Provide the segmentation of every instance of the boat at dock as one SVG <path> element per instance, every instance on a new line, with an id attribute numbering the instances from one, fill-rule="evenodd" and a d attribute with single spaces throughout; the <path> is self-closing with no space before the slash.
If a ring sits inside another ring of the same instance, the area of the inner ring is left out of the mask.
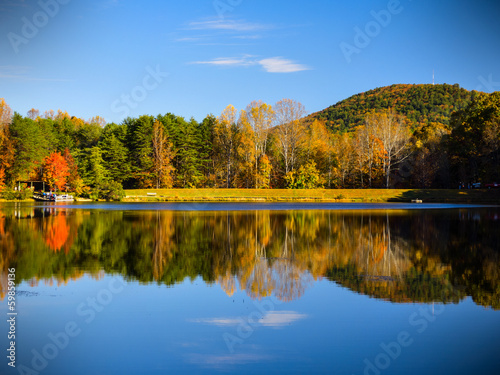
<path id="1" fill-rule="evenodd" d="M 36 201 L 49 202 L 63 202 L 74 201 L 74 197 L 70 195 L 66 194 L 59 195 L 50 193 L 35 193 L 32 198 L 36 200 Z"/>

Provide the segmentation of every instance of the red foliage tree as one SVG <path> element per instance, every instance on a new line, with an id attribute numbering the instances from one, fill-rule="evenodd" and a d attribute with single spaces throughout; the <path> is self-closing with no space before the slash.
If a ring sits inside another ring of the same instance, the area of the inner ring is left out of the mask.
<path id="1" fill-rule="evenodd" d="M 5 173 L 4 169 L 0 167 L 0 192 L 2 191 L 5 186 Z"/>
<path id="2" fill-rule="evenodd" d="M 46 157 L 44 161 L 43 174 L 43 180 L 48 183 L 51 188 L 59 190 L 62 190 L 66 184 L 66 179 L 69 175 L 69 168 L 65 158 L 58 152 L 54 152 L 47 157 Z"/>

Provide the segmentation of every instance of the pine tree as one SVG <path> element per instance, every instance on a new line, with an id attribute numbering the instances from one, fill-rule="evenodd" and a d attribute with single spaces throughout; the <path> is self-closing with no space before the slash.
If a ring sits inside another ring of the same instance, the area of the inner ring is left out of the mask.
<path id="1" fill-rule="evenodd" d="M 104 166 L 109 174 L 110 178 L 122 184 L 126 179 L 130 178 L 131 167 L 128 155 L 128 150 L 124 144 L 124 140 L 126 139 L 126 126 L 119 126 L 115 124 L 108 124 L 104 129 L 99 145 L 102 151 L 104 163 Z"/>
<path id="2" fill-rule="evenodd" d="M 49 155 L 51 151 L 47 139 L 50 135 L 45 133 L 38 123 L 28 118 L 24 118 L 15 112 L 12 123 L 9 127 L 11 138 L 15 145 L 15 158 L 11 173 L 12 179 L 28 179 L 31 175 L 41 173 L 41 166 L 45 157 Z"/>

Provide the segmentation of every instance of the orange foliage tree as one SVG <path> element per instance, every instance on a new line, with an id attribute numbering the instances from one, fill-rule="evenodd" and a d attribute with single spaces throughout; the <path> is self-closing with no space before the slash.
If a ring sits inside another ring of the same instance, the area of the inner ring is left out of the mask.
<path id="1" fill-rule="evenodd" d="M 0 167 L 0 192 L 2 191 L 5 186 L 5 173 L 4 169 Z"/>
<path id="2" fill-rule="evenodd" d="M 69 168 L 66 160 L 59 152 L 54 152 L 47 157 L 46 157 L 44 161 L 43 174 L 43 180 L 48 183 L 50 187 L 58 190 L 62 190 L 66 183 L 66 179 L 69 175 Z"/>

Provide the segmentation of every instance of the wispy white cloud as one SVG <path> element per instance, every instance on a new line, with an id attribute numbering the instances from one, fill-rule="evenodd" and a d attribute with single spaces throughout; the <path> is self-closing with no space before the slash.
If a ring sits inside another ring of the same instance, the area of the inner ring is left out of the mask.
<path id="1" fill-rule="evenodd" d="M 261 39 L 262 37 L 262 35 L 237 35 L 232 37 L 234 39 L 254 40 Z"/>
<path id="2" fill-rule="evenodd" d="M 307 70 L 310 70 L 310 68 L 302 64 L 295 63 L 291 60 L 285 59 L 281 57 L 275 57 L 271 58 L 268 58 L 257 61 L 267 72 L 272 73 L 290 73 Z"/>
<path id="3" fill-rule="evenodd" d="M 276 57 L 261 59 L 260 60 L 250 55 L 245 55 L 245 56 L 236 58 L 232 57 L 231 58 L 223 57 L 205 61 L 195 61 L 190 64 L 200 64 L 230 67 L 246 67 L 256 65 L 260 65 L 267 73 L 292 73 L 311 69 L 308 66 L 294 62 L 294 61 L 280 57 Z"/>
<path id="4" fill-rule="evenodd" d="M 267 25 L 255 23 L 250 23 L 242 20 L 220 19 L 216 19 L 214 20 L 210 20 L 190 22 L 188 25 L 188 29 L 193 30 L 221 30 L 232 31 L 245 32 L 261 30 L 266 30 L 274 28 L 272 25 Z"/>
<path id="5" fill-rule="evenodd" d="M 177 42 L 197 42 L 203 39 L 203 37 L 181 37 L 174 40 Z"/>
<path id="6" fill-rule="evenodd" d="M 245 55 L 238 58 L 225 58 L 227 57 L 216 58 L 212 60 L 204 61 L 200 61 L 192 62 L 192 64 L 202 64 L 220 66 L 248 66 L 257 64 L 257 61 L 250 59 L 253 57 L 250 55 Z"/>
<path id="7" fill-rule="evenodd" d="M 235 39 L 243 42 L 247 42 L 246 46 L 253 44 L 256 40 L 261 39 L 266 37 L 266 31 L 276 29 L 277 26 L 269 24 L 247 22 L 241 19 L 237 20 L 232 18 L 210 18 L 190 22 L 183 28 L 174 34 L 173 40 L 178 43 L 190 43 L 205 46 L 211 45 L 224 46 L 246 45 L 244 44 L 234 44 Z"/>
<path id="8" fill-rule="evenodd" d="M 28 73 L 31 67 L 23 66 L 0 66 L 0 78 L 16 80 L 17 81 L 35 81 L 58 82 L 67 82 L 74 81 L 69 79 L 53 78 L 43 78 L 30 76 Z"/>

